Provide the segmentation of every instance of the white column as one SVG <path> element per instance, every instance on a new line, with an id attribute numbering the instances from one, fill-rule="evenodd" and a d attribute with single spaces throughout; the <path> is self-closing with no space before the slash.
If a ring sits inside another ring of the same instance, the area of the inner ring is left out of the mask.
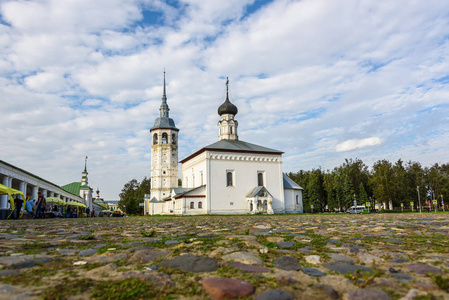
<path id="1" fill-rule="evenodd" d="M 38 197 L 38 188 L 37 186 L 33 186 L 32 191 L 32 196 L 31 194 L 32 199 L 36 201 Z"/>
<path id="2" fill-rule="evenodd" d="M 251 213 L 254 214 L 258 213 L 257 212 L 257 198 L 254 198 L 251 200 L 253 204 L 253 209 Z"/>
<path id="3" fill-rule="evenodd" d="M 7 208 L 8 195 L 1 195 L 0 202 L 0 209 L 4 209 Z M 8 187 L 11 187 L 8 185 L 9 181 L 9 177 L 7 176 L 5 176 L 2 181 L 2 184 Z"/>
<path id="4" fill-rule="evenodd" d="M 27 192 L 26 194 L 27 188 L 27 182 L 21 182 L 20 185 L 20 192 L 21 190 L 23 194 L 26 199 L 26 196 Z"/>
<path id="5" fill-rule="evenodd" d="M 272 206 L 272 202 L 273 202 L 272 198 L 268 198 L 267 203 L 267 213 L 270 214 L 274 214 L 274 212 Z"/>
<path id="6" fill-rule="evenodd" d="M 42 194 L 46 199 L 48 195 L 47 193 L 49 192 L 45 189 L 42 189 Z"/>

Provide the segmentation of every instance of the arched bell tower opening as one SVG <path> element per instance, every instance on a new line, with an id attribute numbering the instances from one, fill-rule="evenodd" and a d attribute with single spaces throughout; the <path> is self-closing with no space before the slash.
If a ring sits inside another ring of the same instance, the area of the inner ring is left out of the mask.
<path id="1" fill-rule="evenodd" d="M 172 188 L 178 187 L 178 148 L 177 144 L 179 128 L 176 128 L 174 120 L 169 117 L 169 107 L 167 103 L 165 77 L 165 70 L 164 72 L 163 91 L 162 102 L 160 109 L 160 117 L 155 120 L 154 125 L 150 130 L 152 138 L 151 145 L 151 198 L 155 197 L 157 200 L 161 200 L 165 198 L 170 197 Z"/>

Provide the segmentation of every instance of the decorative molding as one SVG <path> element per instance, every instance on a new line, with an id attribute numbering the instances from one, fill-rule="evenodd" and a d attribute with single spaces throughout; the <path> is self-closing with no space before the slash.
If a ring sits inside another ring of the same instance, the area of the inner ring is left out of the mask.
<path id="1" fill-rule="evenodd" d="M 273 155 L 241 154 L 216 153 L 212 152 L 208 154 L 208 158 L 214 160 L 240 161 L 259 162 L 279 163 L 283 161 L 282 160 L 281 155 Z"/>

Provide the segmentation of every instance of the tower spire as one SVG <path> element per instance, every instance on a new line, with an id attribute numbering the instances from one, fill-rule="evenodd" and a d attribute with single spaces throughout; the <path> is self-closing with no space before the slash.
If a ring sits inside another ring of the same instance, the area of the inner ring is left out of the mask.
<path id="1" fill-rule="evenodd" d="M 87 161 L 88 157 L 86 155 L 85 160 L 85 167 L 84 172 L 87 172 Z"/>
<path id="2" fill-rule="evenodd" d="M 229 101 L 228 92 L 229 84 L 229 80 L 227 76 L 226 85 L 226 100 Z"/>
<path id="3" fill-rule="evenodd" d="M 169 117 L 169 108 L 167 103 L 166 90 L 165 72 L 165 67 L 164 69 L 163 86 L 163 90 L 162 103 L 160 107 L 160 117 Z"/>

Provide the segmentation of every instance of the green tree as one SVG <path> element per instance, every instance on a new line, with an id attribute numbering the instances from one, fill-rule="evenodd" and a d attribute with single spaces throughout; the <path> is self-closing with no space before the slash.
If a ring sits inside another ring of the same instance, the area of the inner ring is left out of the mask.
<path id="1" fill-rule="evenodd" d="M 364 186 L 363 182 L 360 182 L 359 189 L 358 203 L 360 203 L 360 205 L 364 205 L 369 199 Z"/>
<path id="2" fill-rule="evenodd" d="M 314 211 L 323 211 L 326 205 L 326 201 L 325 192 L 323 186 L 323 175 L 321 169 L 314 169 L 310 174 L 307 186 L 308 203 L 310 207 L 312 203 L 314 206 Z"/>
<path id="3" fill-rule="evenodd" d="M 334 211 L 334 209 L 341 210 L 341 198 L 343 187 L 341 183 L 341 177 L 337 169 L 335 169 L 331 172 L 329 171 L 324 174 L 323 184 L 327 197 L 327 204 L 330 211 Z"/>
<path id="4" fill-rule="evenodd" d="M 343 195 L 343 203 L 346 208 L 346 209 L 352 206 L 353 204 L 355 191 L 351 182 L 347 177 L 344 182 Z"/>
<path id="5" fill-rule="evenodd" d="M 417 191 L 417 187 L 420 186 L 420 199 L 425 199 L 426 191 L 425 185 L 426 187 L 424 176 L 425 178 L 424 170 L 419 162 L 415 162 L 409 161 L 406 166 L 406 197 L 408 201 L 412 201 L 415 203 L 415 207 L 418 207 Z"/>
<path id="6" fill-rule="evenodd" d="M 141 208 L 138 203 L 143 203 L 145 194 L 150 194 L 151 184 L 151 180 L 146 178 L 140 183 L 135 179 L 133 179 L 124 185 L 120 194 L 119 193 L 120 199 L 118 203 L 118 207 L 127 214 L 131 215 L 140 214 Z"/>
<path id="7" fill-rule="evenodd" d="M 373 169 L 373 173 L 370 182 L 370 184 L 373 190 L 373 193 L 378 202 L 383 202 L 388 203 L 393 200 L 396 193 L 396 187 L 395 178 L 392 165 L 389 161 L 385 160 L 379 160 L 374 164 Z"/>
<path id="8" fill-rule="evenodd" d="M 407 171 L 401 159 L 399 159 L 392 168 L 394 181 L 394 192 L 395 194 L 393 198 L 393 204 L 395 207 L 399 207 L 401 203 L 405 203 L 403 204 L 406 205 L 407 199 L 408 190 L 407 181 Z"/>

